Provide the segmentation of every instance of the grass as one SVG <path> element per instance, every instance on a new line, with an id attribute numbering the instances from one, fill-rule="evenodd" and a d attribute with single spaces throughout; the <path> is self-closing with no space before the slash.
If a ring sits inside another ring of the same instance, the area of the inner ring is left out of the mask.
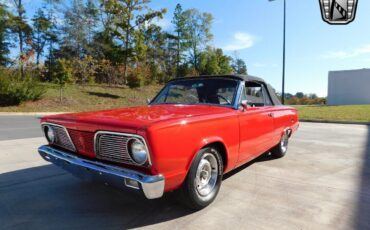
<path id="1" fill-rule="evenodd" d="M 59 86 L 52 84 L 45 84 L 47 91 L 41 100 L 23 103 L 21 105 L 17 106 L 0 107 L 0 112 L 67 112 L 90 111 L 104 109 L 142 105 L 146 104 L 146 99 L 148 98 L 152 99 L 159 91 L 163 87 L 160 85 L 145 86 L 140 88 L 134 89 L 123 87 L 114 87 L 98 85 L 81 86 L 75 85 L 71 85 L 66 87 L 63 92 L 63 101 L 60 103 L 59 90 Z"/>
<path id="2" fill-rule="evenodd" d="M 319 121 L 346 121 L 350 122 L 354 121 L 357 122 L 370 122 L 370 104 L 368 105 L 356 105 L 334 106 L 295 106 L 298 110 L 300 119 L 312 120 Z"/>
<path id="3" fill-rule="evenodd" d="M 71 85 L 66 87 L 64 91 L 64 97 L 62 102 L 60 102 L 59 95 L 59 86 L 52 84 L 45 84 L 47 91 L 41 100 L 31 102 L 27 102 L 17 106 L 0 107 L 0 112 L 67 112 L 90 111 L 105 109 L 142 105 L 146 104 L 146 99 L 152 99 L 159 91 L 163 86 L 157 85 L 145 86 L 140 88 L 134 89 L 123 87 L 113 87 L 101 85 L 91 85 L 87 86 Z M 370 105 L 351 105 L 347 106 L 295 106 L 298 110 L 300 119 L 320 121 L 345 121 L 370 122 Z"/>

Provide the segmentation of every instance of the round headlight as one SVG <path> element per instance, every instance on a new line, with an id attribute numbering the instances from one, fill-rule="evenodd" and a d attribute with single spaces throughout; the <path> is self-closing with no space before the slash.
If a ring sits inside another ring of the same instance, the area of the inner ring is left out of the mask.
<path id="1" fill-rule="evenodd" d="M 129 148 L 129 152 L 131 157 L 136 163 L 141 165 L 145 163 L 146 162 L 148 158 L 148 154 L 145 146 L 142 142 L 136 139 L 132 139 L 128 142 Z"/>
<path id="2" fill-rule="evenodd" d="M 55 141 L 55 133 L 52 127 L 47 125 L 48 126 L 44 126 L 44 133 L 46 138 L 49 143 L 54 143 Z"/>

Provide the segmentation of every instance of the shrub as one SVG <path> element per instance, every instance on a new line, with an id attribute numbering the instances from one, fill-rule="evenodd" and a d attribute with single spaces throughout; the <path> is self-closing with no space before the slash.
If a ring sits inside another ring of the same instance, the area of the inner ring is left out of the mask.
<path id="1" fill-rule="evenodd" d="M 133 69 L 129 69 L 128 72 L 127 81 L 127 85 L 131 88 L 135 88 L 143 86 L 145 84 L 149 84 L 147 83 L 151 82 L 150 75 L 151 77 L 150 69 L 146 66 L 140 66 L 142 67 L 137 67 Z"/>
<path id="2" fill-rule="evenodd" d="M 8 76 L 0 74 L 0 106 L 5 106 L 18 105 L 23 102 L 28 101 L 35 101 L 41 98 L 45 92 L 45 88 L 39 84 L 35 81 L 28 77 L 24 80 L 20 80 L 16 78 L 11 78 Z"/>
<path id="3" fill-rule="evenodd" d="M 141 76 L 140 76 L 137 74 L 133 73 L 129 73 L 127 77 L 127 85 L 131 88 L 136 88 L 141 86 L 142 85 L 141 81 L 142 82 Z"/>

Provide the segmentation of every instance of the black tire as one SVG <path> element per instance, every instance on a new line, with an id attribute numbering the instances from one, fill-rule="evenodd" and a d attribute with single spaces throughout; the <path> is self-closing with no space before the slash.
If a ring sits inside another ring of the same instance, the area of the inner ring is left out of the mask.
<path id="1" fill-rule="evenodd" d="M 191 166 L 187 176 L 181 188 L 181 201 L 190 208 L 194 210 L 198 210 L 202 209 L 212 203 L 216 197 L 219 191 L 222 182 L 223 170 L 223 162 L 221 156 L 219 152 L 216 148 L 211 147 L 207 147 L 200 150 L 197 154 Z M 210 178 L 207 183 L 208 184 L 215 182 L 211 189 L 205 190 L 204 191 L 209 191 L 209 194 L 201 194 L 203 191 L 198 184 L 203 180 L 197 180 L 197 174 L 202 175 L 206 170 L 203 169 L 204 165 L 203 163 L 205 162 L 207 157 L 210 157 L 209 161 L 216 162 L 217 166 L 217 175 L 213 170 L 212 162 L 210 165 L 212 169 Z M 200 174 L 198 168 L 202 169 Z M 212 180 L 213 177 L 216 180 Z"/>
<path id="2" fill-rule="evenodd" d="M 281 158 L 285 156 L 288 149 L 289 135 L 289 134 L 287 130 L 282 136 L 280 141 L 275 147 L 271 149 L 271 153 L 273 157 L 277 158 Z"/>

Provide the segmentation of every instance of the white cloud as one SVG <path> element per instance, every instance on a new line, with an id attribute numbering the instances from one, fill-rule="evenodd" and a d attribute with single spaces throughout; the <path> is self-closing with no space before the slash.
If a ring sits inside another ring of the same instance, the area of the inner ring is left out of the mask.
<path id="1" fill-rule="evenodd" d="M 227 45 L 222 48 L 226 51 L 232 51 L 245 49 L 249 48 L 253 46 L 255 42 L 255 37 L 247 33 L 242 32 L 238 32 L 233 35 L 233 39 L 230 44 Z"/>
<path id="2" fill-rule="evenodd" d="M 370 44 L 358 48 L 350 51 L 336 51 L 328 52 L 323 55 L 322 54 L 322 58 L 329 59 L 341 59 L 352 58 L 357 57 L 363 55 L 370 54 Z"/>

